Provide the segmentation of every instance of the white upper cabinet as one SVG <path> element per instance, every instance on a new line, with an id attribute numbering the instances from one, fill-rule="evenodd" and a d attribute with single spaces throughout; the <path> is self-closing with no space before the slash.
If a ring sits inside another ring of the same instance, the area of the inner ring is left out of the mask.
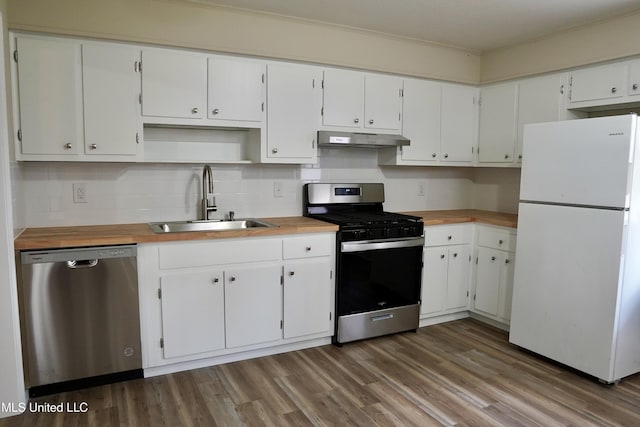
<path id="1" fill-rule="evenodd" d="M 267 132 L 266 143 L 261 158 L 261 162 L 296 163 L 315 163 L 317 159 L 317 131 L 321 122 L 322 94 L 321 84 L 322 78 L 322 70 L 316 67 L 303 65 L 284 63 L 269 63 L 267 75 Z"/>
<path id="2" fill-rule="evenodd" d="M 627 94 L 633 96 L 640 95 L 640 59 L 637 59 L 630 62 L 629 65 Z"/>
<path id="3" fill-rule="evenodd" d="M 474 159 L 474 149 L 477 139 L 478 108 L 477 103 L 479 93 L 477 88 L 465 86 L 444 84 L 442 88 L 441 121 L 441 162 L 461 162 L 469 165 Z"/>
<path id="4" fill-rule="evenodd" d="M 207 65 L 206 56 L 199 54 L 185 52 L 156 49 L 143 49 L 142 54 L 142 112 L 143 116 L 190 119 L 201 119 L 207 116 L 205 112 L 207 88 Z"/>
<path id="5" fill-rule="evenodd" d="M 209 57 L 208 62 L 208 118 L 213 119 L 247 121 L 259 122 L 263 120 L 264 112 L 264 93 L 266 68 L 265 63 L 221 57 Z"/>
<path id="6" fill-rule="evenodd" d="M 605 65 L 586 68 L 573 71 L 570 76 L 570 80 L 571 90 L 569 98 L 570 104 L 575 104 L 593 101 L 607 100 L 609 102 L 613 99 L 625 96 L 627 66 L 625 62 Z"/>
<path id="7" fill-rule="evenodd" d="M 20 160 L 24 159 L 23 155 L 64 155 L 65 161 L 82 151 L 83 139 L 81 46 L 79 42 L 49 38 L 39 38 L 27 36 L 16 36 L 16 45 L 18 62 L 14 77 L 18 87 L 16 95 L 19 108 L 16 115 L 19 119 L 17 124 L 19 147 L 16 151 Z"/>
<path id="8" fill-rule="evenodd" d="M 113 155 L 136 156 L 139 137 L 138 106 L 138 96 L 140 88 L 139 77 L 135 66 L 140 60 L 140 50 L 129 46 L 105 44 L 82 44 L 83 97 L 84 104 L 85 154 L 95 156 Z"/>
<path id="9" fill-rule="evenodd" d="M 410 140 L 410 145 L 401 148 L 401 160 L 410 161 L 437 162 L 440 152 L 441 130 L 441 105 L 442 89 L 439 83 L 407 78 L 404 82 L 404 92 L 403 107 L 404 113 L 402 129 L 402 135 Z"/>
<path id="10" fill-rule="evenodd" d="M 348 70 L 326 69 L 324 73 L 323 125 L 330 127 L 340 127 L 351 131 L 360 129 L 369 131 L 373 130 L 385 132 L 399 132 L 401 128 L 402 98 L 401 100 L 402 79 L 398 77 L 371 74 Z"/>
<path id="11" fill-rule="evenodd" d="M 481 91 L 480 122 L 479 127 L 479 141 L 478 162 L 483 163 L 513 163 L 516 130 L 517 98 L 517 84 L 511 83 L 483 87 Z"/>

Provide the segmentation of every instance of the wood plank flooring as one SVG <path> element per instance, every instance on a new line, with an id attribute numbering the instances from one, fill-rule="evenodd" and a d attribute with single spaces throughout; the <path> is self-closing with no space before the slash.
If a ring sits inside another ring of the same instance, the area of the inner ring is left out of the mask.
<path id="1" fill-rule="evenodd" d="M 506 333 L 469 319 L 419 329 L 418 333 L 405 333 L 345 345 L 341 348 L 327 346 L 152 378 L 137 380 L 41 398 L 37 402 L 89 404 L 88 413 L 31 413 L 0 420 L 1 426 L 279 426 L 640 426 L 640 374 L 629 377 L 616 386 L 605 386 L 590 378 L 522 351 L 508 343 Z"/>

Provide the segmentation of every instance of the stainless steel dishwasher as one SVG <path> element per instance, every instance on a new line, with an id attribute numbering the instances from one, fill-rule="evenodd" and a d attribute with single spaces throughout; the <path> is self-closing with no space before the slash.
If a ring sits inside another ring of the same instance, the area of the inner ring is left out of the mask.
<path id="1" fill-rule="evenodd" d="M 117 381 L 142 376 L 137 273 L 136 246 L 117 246 L 21 252 L 21 309 L 26 383 L 32 396 Z"/>

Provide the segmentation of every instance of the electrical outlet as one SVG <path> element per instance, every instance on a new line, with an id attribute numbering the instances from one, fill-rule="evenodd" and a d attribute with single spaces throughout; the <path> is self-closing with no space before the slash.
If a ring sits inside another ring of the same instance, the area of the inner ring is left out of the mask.
<path id="1" fill-rule="evenodd" d="M 274 197 L 277 198 L 282 198 L 283 196 L 282 182 L 274 182 Z"/>
<path id="2" fill-rule="evenodd" d="M 424 196 L 425 194 L 425 183 L 423 182 L 419 182 L 418 185 L 417 196 Z"/>
<path id="3" fill-rule="evenodd" d="M 73 203 L 88 203 L 87 196 L 87 184 L 85 183 L 73 183 L 72 188 L 73 186 Z"/>

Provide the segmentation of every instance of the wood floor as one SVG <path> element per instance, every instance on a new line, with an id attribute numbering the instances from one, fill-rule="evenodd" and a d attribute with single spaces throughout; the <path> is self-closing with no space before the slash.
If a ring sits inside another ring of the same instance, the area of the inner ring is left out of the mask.
<path id="1" fill-rule="evenodd" d="M 348 344 L 341 348 L 327 346 L 164 376 L 132 381 L 41 398 L 37 402 L 88 404 L 89 412 L 53 414 L 28 413 L 0 421 L 0 426 L 168 426 L 346 426 L 432 426 L 446 425 L 469 426 L 640 426 L 640 375 L 629 377 L 616 386 L 603 386 L 596 381 L 522 351 L 509 344 L 506 333 L 469 319 L 419 329 L 418 333 L 408 333 Z"/>

